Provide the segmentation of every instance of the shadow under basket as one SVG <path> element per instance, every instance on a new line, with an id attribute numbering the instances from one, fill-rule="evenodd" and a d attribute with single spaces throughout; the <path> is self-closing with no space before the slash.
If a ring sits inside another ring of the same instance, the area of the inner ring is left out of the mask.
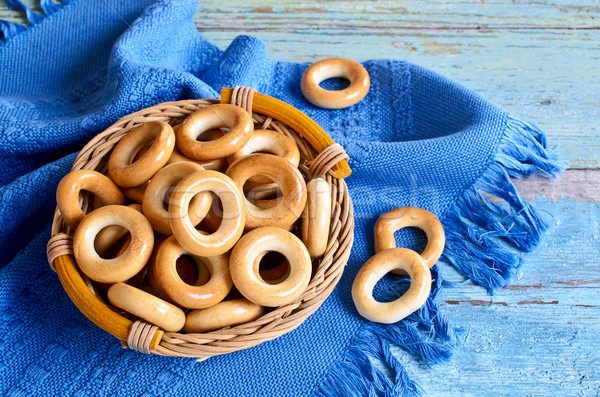
<path id="1" fill-rule="evenodd" d="M 79 270 L 73 256 L 72 238 L 73 232 L 65 223 L 60 212 L 56 209 L 52 229 L 52 237 L 48 243 L 48 259 L 51 266 L 57 273 L 65 291 L 82 313 L 102 329 L 121 340 L 124 346 L 146 353 L 203 359 L 248 348 L 278 337 L 295 329 L 323 303 L 331 293 L 341 277 L 349 256 L 354 236 L 354 221 L 352 205 L 344 178 L 350 174 L 346 152 L 337 144 L 310 118 L 295 108 L 274 98 L 255 93 L 254 89 L 243 87 L 224 88 L 221 94 L 221 103 L 230 103 L 242 107 L 250 113 L 257 128 L 275 130 L 295 140 L 301 155 L 299 170 L 309 179 L 319 176 L 324 177 L 330 185 L 332 196 L 332 211 L 328 245 L 305 292 L 293 303 L 275 308 L 254 321 L 205 333 L 182 333 L 166 332 L 142 320 L 129 319 L 107 304 L 95 294 L 93 284 Z M 91 140 L 81 151 L 74 162 L 72 170 L 86 169 L 106 173 L 107 163 L 112 150 L 130 130 L 144 122 L 159 121 L 174 124 L 195 111 L 220 102 L 212 99 L 199 99 L 164 103 L 127 115 Z M 88 198 L 82 194 L 84 212 L 89 212 Z"/>

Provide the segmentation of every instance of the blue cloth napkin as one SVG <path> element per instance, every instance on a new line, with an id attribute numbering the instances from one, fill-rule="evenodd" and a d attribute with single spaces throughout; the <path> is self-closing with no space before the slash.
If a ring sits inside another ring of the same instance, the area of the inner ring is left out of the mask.
<path id="1" fill-rule="evenodd" d="M 535 247 L 548 224 L 516 192 L 509 178 L 539 174 L 552 176 L 561 169 L 546 149 L 545 136 L 538 128 L 505 113 L 474 92 L 425 68 L 398 60 L 365 61 L 372 87 L 363 102 L 344 110 L 324 110 L 309 104 L 301 94 L 299 80 L 308 65 L 274 61 L 266 57 L 264 43 L 254 37 L 238 36 L 224 52 L 202 38 L 192 22 L 196 1 L 102 0 L 41 1 L 43 15 L 32 12 L 19 0 L 7 0 L 8 4 L 27 12 L 30 28 L 0 20 L 5 43 L 0 43 L 0 253 L 0 395 L 192 395 L 197 396 L 286 395 L 400 395 L 420 392 L 389 348 L 397 344 L 418 359 L 433 363 L 448 359 L 458 331 L 446 321 L 435 300 L 445 283 L 436 267 L 431 297 L 423 308 L 400 323 L 385 326 L 366 322 L 355 312 L 349 289 L 359 268 L 374 253 L 372 229 L 377 216 L 391 208 L 412 205 L 430 209 L 443 221 L 448 241 L 442 260 L 455 266 L 467 277 L 491 290 L 506 284 L 520 264 L 519 252 Z M 316 120 L 348 152 L 353 173 L 348 182 L 356 213 L 356 240 L 344 276 L 327 302 L 295 331 L 251 349 L 198 362 L 191 359 L 159 357 L 122 349 L 120 343 L 87 320 L 71 303 L 46 261 L 45 248 L 50 232 L 57 183 L 68 172 L 79 148 L 125 114 L 162 102 L 195 98 L 217 98 L 221 87 L 245 85 L 294 105 Z M 406 287 L 406 279 L 388 277 L 376 287 L 380 298 L 393 296 Z M 418 249 L 424 245 L 420 234 L 399 233 L 398 244 Z M 374 358 L 390 369 L 384 372 L 373 364 Z M 488 200 L 491 194 L 505 201 L 501 205 Z M 330 80 L 328 87 L 335 88 L 340 82 Z"/>

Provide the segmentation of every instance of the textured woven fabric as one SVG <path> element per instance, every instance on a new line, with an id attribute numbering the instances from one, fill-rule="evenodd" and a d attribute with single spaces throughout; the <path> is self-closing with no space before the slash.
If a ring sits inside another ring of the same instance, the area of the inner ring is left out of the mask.
<path id="1" fill-rule="evenodd" d="M 264 43 L 253 37 L 237 37 L 224 52 L 202 38 L 192 22 L 196 1 L 63 1 L 63 5 L 42 1 L 45 17 L 28 14 L 33 26 L 26 29 L 3 21 L 0 25 L 7 42 L 0 44 L 0 212 L 0 230 L 0 395 L 183 395 L 208 396 L 345 394 L 349 392 L 399 394 L 418 391 L 391 355 L 387 340 L 404 347 L 417 357 L 433 362 L 450 357 L 443 344 L 453 342 L 456 336 L 433 300 L 444 284 L 434 268 L 435 283 L 431 299 L 420 312 L 395 326 L 371 326 L 357 315 L 350 296 L 350 286 L 360 266 L 374 253 L 372 229 L 378 215 L 394 207 L 413 205 L 426 208 L 441 217 L 450 239 L 444 259 L 456 265 L 464 274 L 491 289 L 507 282 L 520 260 L 501 246 L 507 242 L 523 250 L 535 245 L 543 223 L 526 203 L 517 200 L 506 207 L 480 209 L 479 192 L 487 191 L 501 197 L 513 197 L 509 177 L 541 172 L 552 175 L 559 169 L 546 154 L 543 134 L 533 126 L 512 118 L 475 93 L 429 70 L 396 59 L 364 62 L 371 77 L 371 89 L 363 102 L 344 110 L 324 110 L 311 105 L 302 97 L 299 81 L 307 65 L 273 61 L 266 56 Z M 246 85 L 292 104 L 316 120 L 348 152 L 353 175 L 347 180 L 356 213 L 356 240 L 347 269 L 338 287 L 324 305 L 294 332 L 251 349 L 197 363 L 191 359 L 158 357 L 120 348 L 120 343 L 87 320 L 70 301 L 47 263 L 45 254 L 58 181 L 68 172 L 77 152 L 87 141 L 126 114 L 165 101 L 198 98 L 217 98 L 220 88 Z M 388 364 L 395 376 L 387 377 L 372 367 L 364 351 Z M 383 284 L 382 295 L 403 284 L 400 277 Z M 399 243 L 411 246 L 420 239 L 407 233 L 399 236 Z M 516 237 L 509 233 L 511 221 L 524 232 Z M 462 214 L 458 207 L 476 210 Z M 19 1 L 8 2 L 24 9 Z"/>

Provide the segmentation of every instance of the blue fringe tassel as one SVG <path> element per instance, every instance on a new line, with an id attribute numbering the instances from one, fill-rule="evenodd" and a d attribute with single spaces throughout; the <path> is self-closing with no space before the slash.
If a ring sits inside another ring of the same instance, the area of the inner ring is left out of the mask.
<path id="1" fill-rule="evenodd" d="M 344 358 L 334 364 L 319 387 L 315 394 L 319 396 L 344 396 L 360 394 L 370 396 L 412 396 L 421 394 L 422 390 L 410 377 L 398 359 L 392 352 L 391 346 L 400 346 L 428 364 L 432 364 L 450 360 L 452 346 L 457 344 L 462 330 L 454 329 L 440 312 L 436 299 L 443 286 L 447 285 L 435 267 L 432 270 L 433 283 L 431 295 L 425 306 L 401 322 L 387 325 L 371 323 L 366 324 L 353 339 L 345 353 Z M 387 281 L 385 293 L 379 299 L 390 300 L 397 298 L 398 291 L 405 290 L 410 282 L 409 277 L 391 276 Z M 386 373 L 375 365 L 372 358 L 389 369 Z"/>
<path id="2" fill-rule="evenodd" d="M 507 284 L 522 263 L 519 253 L 529 251 L 537 245 L 548 224 L 538 211 L 518 194 L 510 178 L 528 177 L 537 174 L 553 178 L 564 169 L 557 161 L 555 154 L 548 150 L 545 135 L 536 126 L 512 117 L 508 117 L 505 133 L 492 163 L 444 215 L 442 219 L 446 234 L 446 246 L 441 260 L 451 263 L 468 278 L 487 288 L 490 292 Z M 450 360 L 453 348 L 459 344 L 464 330 L 452 327 L 441 312 L 437 300 L 443 287 L 452 285 L 441 278 L 436 266 L 432 270 L 433 285 L 429 299 L 423 307 L 399 323 L 387 325 L 367 323 L 353 339 L 342 360 L 336 362 L 326 375 L 315 394 L 328 397 L 356 395 L 377 396 L 407 396 L 420 395 L 423 391 L 409 376 L 391 349 L 392 345 L 399 346 L 429 364 Z M 395 299 L 409 286 L 408 277 L 387 276 L 385 290 L 378 299 L 388 301 Z M 379 361 L 389 369 L 387 373 L 375 366 L 372 359 Z M 489 196 L 495 196 L 504 203 L 498 204 L 490 200 Z"/>
<path id="3" fill-rule="evenodd" d="M 44 14 L 43 15 L 32 11 L 22 0 L 4 0 L 9 8 L 24 11 L 28 22 L 31 27 L 41 22 L 45 17 L 53 14 L 70 2 L 66 0 L 63 0 L 61 4 L 55 3 L 51 0 L 41 0 L 40 3 L 41 8 Z M 5 42 L 10 40 L 17 35 L 29 28 L 30 27 L 21 24 L 4 20 L 0 20 L 0 31 Z"/>
<path id="4" fill-rule="evenodd" d="M 64 0 L 61 4 L 53 2 L 52 0 L 41 0 L 40 2 L 40 6 L 43 12 L 46 16 L 49 16 L 53 14 L 59 10 L 63 6 L 67 4 Z"/>
<path id="5" fill-rule="evenodd" d="M 0 20 L 0 32 L 2 33 L 2 37 L 4 41 L 8 41 L 23 31 L 27 30 L 27 26 L 20 24 L 4 20 Z"/>
<path id="6" fill-rule="evenodd" d="M 441 259 L 451 263 L 466 276 L 491 291 L 506 285 L 514 275 L 521 264 L 519 252 L 528 252 L 540 243 L 542 234 L 548 227 L 547 221 L 534 207 L 519 195 L 510 179 L 515 178 L 529 177 L 537 174 L 548 177 L 554 177 L 562 171 L 562 167 L 556 160 L 555 154 L 548 151 L 545 136 L 540 129 L 519 119 L 508 117 L 505 135 L 496 153 L 495 160 L 473 185 L 468 189 L 463 194 L 446 214 L 443 221 L 447 239 L 446 248 Z M 494 196 L 503 201 L 502 205 L 495 203 L 484 195 Z"/>
<path id="7" fill-rule="evenodd" d="M 433 282 L 429 298 L 423 307 L 405 320 L 419 325 L 419 328 L 427 332 L 431 340 L 437 339 L 450 345 L 457 345 L 460 341 L 460 336 L 464 330 L 453 328 L 441 311 L 437 303 L 442 289 L 453 284 L 443 279 L 441 274 L 435 266 L 431 270 Z M 410 285 L 410 278 L 403 276 L 399 276 L 390 274 L 387 278 L 384 292 L 377 299 L 383 301 L 391 301 L 397 299 Z M 440 353 L 440 356 L 432 355 L 423 356 L 425 360 L 434 363 L 442 361 L 450 357 L 445 357 L 445 353 Z M 391 325 L 387 327 L 393 327 L 397 325 Z"/>
<path id="8" fill-rule="evenodd" d="M 407 396 L 420 395 L 422 391 L 418 385 L 410 379 L 404 368 L 391 351 L 389 343 L 372 331 L 377 327 L 369 324 L 357 334 L 346 351 L 343 359 L 335 363 L 314 394 L 318 396 L 329 397 L 358 395 L 375 396 L 387 395 L 394 396 Z M 387 366 L 392 374 L 388 375 L 374 365 L 370 357 L 374 357 Z"/>

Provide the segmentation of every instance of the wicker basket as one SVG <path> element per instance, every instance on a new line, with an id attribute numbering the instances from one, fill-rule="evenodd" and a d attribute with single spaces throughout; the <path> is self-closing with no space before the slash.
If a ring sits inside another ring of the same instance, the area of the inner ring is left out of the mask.
<path id="1" fill-rule="evenodd" d="M 295 329 L 324 302 L 338 283 L 348 259 L 353 241 L 354 222 L 352 204 L 343 178 L 350 174 L 346 153 L 312 119 L 293 107 L 273 98 L 255 93 L 254 89 L 243 87 L 232 89 L 224 88 L 221 94 L 221 102 L 234 104 L 245 108 L 253 117 L 254 122 L 261 128 L 275 130 L 294 139 L 301 153 L 300 169 L 307 177 L 324 176 L 331 186 L 333 202 L 328 246 L 307 289 L 296 302 L 276 308 L 254 321 L 237 326 L 224 328 L 210 332 L 189 334 L 164 332 L 155 326 L 140 320 L 133 321 L 119 314 L 94 294 L 92 283 L 78 270 L 72 254 L 72 231 L 66 225 L 58 209 L 55 213 L 51 238 L 48 244 L 48 259 L 69 296 L 83 314 L 100 327 L 121 340 L 123 345 L 141 352 L 172 356 L 195 357 L 201 359 L 245 349 L 275 338 Z M 107 161 L 112 149 L 127 132 L 141 123 L 151 121 L 173 122 L 185 117 L 197 110 L 220 102 L 210 99 L 202 99 L 163 103 L 126 116 L 90 141 L 83 149 L 75 160 L 72 170 L 87 169 L 105 173 Z M 87 211 L 88 201 L 84 196 L 82 208 Z"/>

